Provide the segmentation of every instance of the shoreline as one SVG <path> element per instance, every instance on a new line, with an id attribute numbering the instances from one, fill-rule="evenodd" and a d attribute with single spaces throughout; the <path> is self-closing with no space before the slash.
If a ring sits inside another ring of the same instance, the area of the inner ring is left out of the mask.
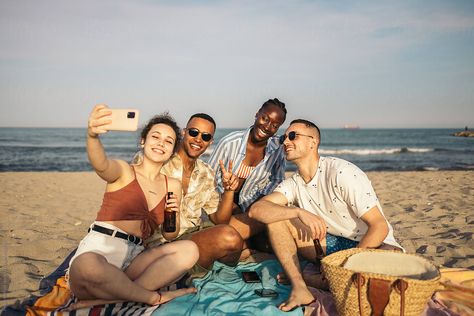
<path id="1" fill-rule="evenodd" d="M 76 246 L 87 230 L 101 204 L 105 183 L 93 172 L 0 172 L 2 199 L 0 203 L 2 218 L 0 226 L 0 235 L 2 239 L 2 257 L 0 263 L 0 307 L 11 304 L 18 300 L 23 300 L 31 294 L 39 295 L 38 288 L 40 279 L 54 270 Z M 418 253 L 439 265 L 474 269 L 474 243 L 472 239 L 474 228 L 474 171 L 377 171 L 366 172 L 374 187 L 386 216 L 394 229 L 395 237 L 409 253 Z"/>

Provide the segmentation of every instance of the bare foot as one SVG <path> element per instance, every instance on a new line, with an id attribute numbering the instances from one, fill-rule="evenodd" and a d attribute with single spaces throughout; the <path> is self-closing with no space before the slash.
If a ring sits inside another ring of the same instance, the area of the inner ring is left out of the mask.
<path id="1" fill-rule="evenodd" d="M 303 273 L 303 278 L 307 286 L 310 286 L 319 289 L 325 290 L 329 290 L 329 287 L 327 279 L 325 278 L 323 274 L 319 273 Z M 277 275 L 277 281 L 281 284 L 288 285 L 290 284 L 290 280 L 289 280 L 284 272 L 282 272 Z"/>
<path id="2" fill-rule="evenodd" d="M 300 289 L 293 288 L 293 289 L 288 300 L 279 305 L 279 309 L 286 312 L 289 311 L 293 310 L 296 308 L 309 305 L 314 302 L 315 302 L 315 299 L 309 290 L 305 287 Z"/>
<path id="3" fill-rule="evenodd" d="M 157 291 L 157 299 L 154 300 L 151 305 L 158 305 L 163 304 L 176 298 L 187 294 L 192 294 L 197 292 L 197 289 L 193 287 L 194 288 L 187 288 L 176 290 L 163 292 L 159 293 Z"/>
<path id="4" fill-rule="evenodd" d="M 256 253 L 256 252 L 257 251 L 252 249 L 247 248 L 243 249 L 240 255 L 239 260 L 240 261 L 244 261 L 250 257 L 252 255 Z"/>
<path id="5" fill-rule="evenodd" d="M 280 272 L 280 274 L 279 272 L 276 278 L 278 283 L 285 285 L 290 285 L 290 280 L 289 280 L 284 272 Z"/>

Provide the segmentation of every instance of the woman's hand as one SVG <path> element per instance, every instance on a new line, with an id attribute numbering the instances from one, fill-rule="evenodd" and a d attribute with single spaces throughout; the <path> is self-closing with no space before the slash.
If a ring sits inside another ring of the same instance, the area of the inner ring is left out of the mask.
<path id="1" fill-rule="evenodd" d="M 165 212 L 175 212 L 175 216 L 176 229 L 171 232 L 166 232 L 164 222 L 161 226 L 161 231 L 162 235 L 165 239 L 169 241 L 173 240 L 178 237 L 180 229 L 180 215 L 179 217 L 181 195 L 180 194 L 181 190 L 181 186 L 180 182 L 176 179 L 170 179 L 169 186 L 171 192 L 178 192 L 178 194 L 172 193 L 168 199 L 167 197 Z"/>
<path id="2" fill-rule="evenodd" d="M 179 212 L 179 210 L 178 197 L 173 192 L 167 199 L 166 204 L 166 210 L 164 211 L 180 213 Z"/>
<path id="3" fill-rule="evenodd" d="M 233 161 L 231 160 L 230 159 L 227 171 L 222 160 L 219 160 L 220 167 L 222 174 L 222 178 L 223 186 L 225 191 L 233 191 L 237 190 L 239 183 L 237 176 L 232 173 Z"/>
<path id="4" fill-rule="evenodd" d="M 95 138 L 100 134 L 103 134 L 107 132 L 106 126 L 112 122 L 111 115 L 111 110 L 104 104 L 99 104 L 94 107 L 89 117 L 88 122 L 88 136 Z"/>

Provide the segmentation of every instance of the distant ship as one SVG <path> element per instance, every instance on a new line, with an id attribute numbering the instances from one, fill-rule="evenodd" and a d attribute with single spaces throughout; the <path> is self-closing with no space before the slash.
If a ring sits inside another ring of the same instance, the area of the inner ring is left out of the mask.
<path id="1" fill-rule="evenodd" d="M 361 128 L 357 125 L 347 124 L 342 127 L 345 129 L 359 129 Z"/>

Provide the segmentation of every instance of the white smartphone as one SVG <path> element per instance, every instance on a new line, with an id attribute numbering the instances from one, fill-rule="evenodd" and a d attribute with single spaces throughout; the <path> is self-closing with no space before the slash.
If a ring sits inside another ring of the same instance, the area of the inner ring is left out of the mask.
<path id="1" fill-rule="evenodd" d="M 109 109 L 112 111 L 111 118 L 112 122 L 106 126 L 107 130 L 124 131 L 136 131 L 138 127 L 139 113 L 138 109 Z"/>

